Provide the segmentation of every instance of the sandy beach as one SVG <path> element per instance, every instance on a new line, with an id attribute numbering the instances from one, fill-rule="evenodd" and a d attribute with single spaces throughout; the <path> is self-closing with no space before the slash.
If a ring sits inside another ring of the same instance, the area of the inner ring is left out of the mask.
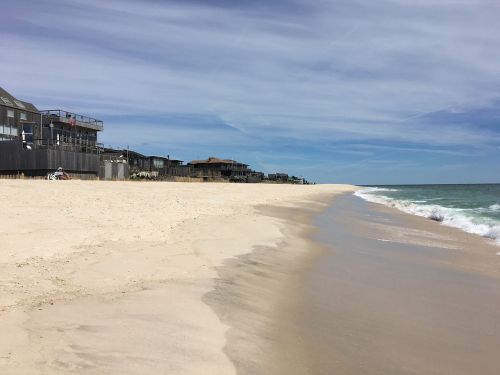
<path id="1" fill-rule="evenodd" d="M 363 200 L 350 194 L 356 187 L 345 185 L 277 185 L 0 180 L 0 196 L 5 203 L 1 209 L 0 296 L 0 374 L 227 374 L 249 375 L 360 374 L 496 374 L 500 366 L 496 350 L 500 345 L 500 258 L 492 241 Z"/>
<path id="2" fill-rule="evenodd" d="M 251 370 L 265 361 L 301 353 L 298 347 L 282 353 L 262 350 L 272 337 L 279 336 L 285 341 L 286 335 L 272 335 L 269 323 L 280 306 L 293 303 L 297 299 L 280 297 L 285 278 L 290 286 L 297 275 L 292 269 L 306 266 L 306 258 L 315 252 L 314 245 L 303 236 L 311 230 L 310 221 L 313 214 L 323 210 L 336 194 L 353 190 L 352 186 L 319 185 L 314 186 L 211 184 L 0 180 L 1 211 L 0 296 L 0 374 L 232 374 Z M 254 274 L 238 274 L 245 262 L 252 262 Z M 248 294 L 240 295 L 246 285 Z"/>

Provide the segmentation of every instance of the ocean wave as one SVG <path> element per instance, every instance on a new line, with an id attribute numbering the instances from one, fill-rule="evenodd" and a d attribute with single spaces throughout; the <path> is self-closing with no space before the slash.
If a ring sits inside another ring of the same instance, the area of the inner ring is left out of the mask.
<path id="1" fill-rule="evenodd" d="M 487 208 L 492 212 L 500 212 L 500 204 L 492 204 L 492 205 Z"/>
<path id="2" fill-rule="evenodd" d="M 479 213 L 493 214 L 497 214 L 500 213 L 500 205 L 498 204 L 494 204 L 486 207 L 481 207 L 470 209 L 472 211 Z"/>
<path id="3" fill-rule="evenodd" d="M 364 189 L 361 191 L 378 192 L 385 192 L 383 191 L 390 192 L 395 192 L 399 190 L 393 188 L 379 187 L 368 187 Z"/>
<path id="4" fill-rule="evenodd" d="M 353 193 L 357 196 L 367 201 L 384 205 L 395 208 L 401 211 L 423 217 L 440 222 L 444 225 L 457 228 L 469 233 L 475 234 L 492 239 L 500 244 L 500 223 L 482 218 L 473 217 L 466 215 L 464 209 L 449 208 L 434 204 L 422 205 L 409 201 L 399 200 L 378 194 L 381 191 L 376 188 L 367 188 Z"/>

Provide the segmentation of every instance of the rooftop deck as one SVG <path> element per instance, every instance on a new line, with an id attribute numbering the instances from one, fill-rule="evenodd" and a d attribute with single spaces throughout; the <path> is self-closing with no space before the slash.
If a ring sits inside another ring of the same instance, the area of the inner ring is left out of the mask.
<path id="1" fill-rule="evenodd" d="M 103 131 L 103 121 L 77 114 L 61 110 L 45 110 L 39 112 L 43 115 L 44 121 L 56 122 L 65 123 L 69 125 L 77 126 L 86 128 L 91 129 L 97 131 Z"/>

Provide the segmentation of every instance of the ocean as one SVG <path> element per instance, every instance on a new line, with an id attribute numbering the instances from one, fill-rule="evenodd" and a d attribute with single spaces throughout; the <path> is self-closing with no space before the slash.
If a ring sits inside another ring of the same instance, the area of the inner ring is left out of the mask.
<path id="1" fill-rule="evenodd" d="M 458 228 L 464 231 L 492 239 L 500 244 L 500 184 L 470 184 L 466 185 L 412 185 L 370 186 L 356 192 L 355 195 L 371 202 L 378 203 L 393 207 L 405 212 L 438 221 L 445 225 Z"/>

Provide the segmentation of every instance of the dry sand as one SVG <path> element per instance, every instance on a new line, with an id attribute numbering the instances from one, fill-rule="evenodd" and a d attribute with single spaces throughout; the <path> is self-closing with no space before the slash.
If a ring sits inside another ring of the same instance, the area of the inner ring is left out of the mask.
<path id="1" fill-rule="evenodd" d="M 266 320 L 271 319 L 274 305 L 286 303 L 277 293 L 281 287 L 277 281 L 286 275 L 285 263 L 307 253 L 309 243 L 300 240 L 300 234 L 307 230 L 311 213 L 324 208 L 330 197 L 354 187 L 326 185 L 309 186 L 109 182 L 0 180 L 0 332 L 0 374 L 234 374 L 243 357 L 247 369 L 251 369 L 263 351 L 255 352 L 256 344 L 266 333 Z M 237 264 L 253 250 L 262 255 L 269 251 L 285 250 L 286 237 L 296 235 L 289 257 L 279 260 L 280 266 L 262 277 L 236 280 L 261 281 L 248 297 L 231 295 L 231 287 L 220 285 L 238 274 L 226 275 L 228 262 Z M 229 324 L 234 324 L 236 311 L 247 317 L 245 325 L 228 332 Z M 246 307 L 242 301 L 261 301 Z M 251 317 L 267 316 L 259 321 Z M 258 310 L 253 316 L 250 307 Z"/>

